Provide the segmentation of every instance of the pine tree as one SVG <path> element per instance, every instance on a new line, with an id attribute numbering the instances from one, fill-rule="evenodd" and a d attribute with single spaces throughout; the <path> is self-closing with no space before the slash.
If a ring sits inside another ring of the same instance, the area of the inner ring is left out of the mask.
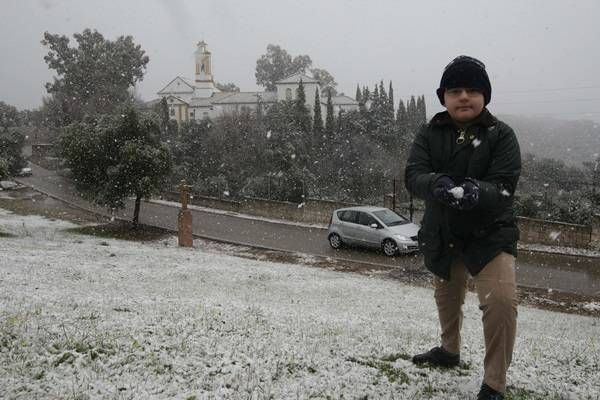
<path id="1" fill-rule="evenodd" d="M 357 85 L 355 99 L 359 104 L 362 103 L 362 96 L 360 88 L 358 84 Z"/>
<path id="2" fill-rule="evenodd" d="M 320 137 L 323 130 L 323 123 L 321 109 L 321 104 L 318 87 L 315 92 L 315 100 L 313 116 L 313 133 L 316 138 Z"/>
<path id="3" fill-rule="evenodd" d="M 327 95 L 326 117 L 325 126 L 325 132 L 329 140 L 333 139 L 334 127 L 334 114 L 333 105 L 330 92 Z"/>

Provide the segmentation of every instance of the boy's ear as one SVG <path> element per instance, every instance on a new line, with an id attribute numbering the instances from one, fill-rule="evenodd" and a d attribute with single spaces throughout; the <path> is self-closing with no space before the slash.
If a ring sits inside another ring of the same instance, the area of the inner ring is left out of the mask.
<path id="1" fill-rule="evenodd" d="M 436 93 L 440 102 L 442 106 L 446 106 L 445 105 L 444 97 L 445 89 L 440 87 L 436 91 Z"/>

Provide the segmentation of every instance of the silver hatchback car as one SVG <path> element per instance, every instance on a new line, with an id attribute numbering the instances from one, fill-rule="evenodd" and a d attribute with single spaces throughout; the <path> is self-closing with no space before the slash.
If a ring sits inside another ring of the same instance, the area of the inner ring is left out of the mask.
<path id="1" fill-rule="evenodd" d="M 388 256 L 393 256 L 399 253 L 410 253 L 418 250 L 418 244 L 417 233 L 420 227 L 401 215 L 387 208 L 367 206 L 362 206 L 338 209 L 334 211 L 330 220 L 328 231 L 328 240 L 332 248 L 338 249 L 345 244 L 379 248 Z"/>

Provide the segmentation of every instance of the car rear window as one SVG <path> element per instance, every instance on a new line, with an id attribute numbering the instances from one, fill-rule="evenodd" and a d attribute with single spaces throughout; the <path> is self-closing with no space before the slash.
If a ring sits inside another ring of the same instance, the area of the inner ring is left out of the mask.
<path id="1" fill-rule="evenodd" d="M 355 211 L 350 210 L 346 210 L 344 211 L 339 211 L 338 213 L 338 217 L 341 221 L 348 222 L 356 223 L 357 216 L 357 212 Z"/>
<path id="2" fill-rule="evenodd" d="M 387 226 L 394 226 L 406 224 L 410 222 L 409 220 L 402 216 L 389 209 L 383 209 L 385 210 L 374 211 L 373 214 L 383 222 Z"/>

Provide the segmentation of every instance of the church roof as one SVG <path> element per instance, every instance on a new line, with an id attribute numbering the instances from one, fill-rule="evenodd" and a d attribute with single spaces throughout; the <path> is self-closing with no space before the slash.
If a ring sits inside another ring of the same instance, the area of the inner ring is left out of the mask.
<path id="1" fill-rule="evenodd" d="M 318 84 L 321 83 L 317 80 L 305 74 L 301 73 L 296 73 L 294 74 L 289 76 L 281 80 L 275 82 L 275 84 L 282 84 L 299 83 L 301 79 L 303 83 L 316 83 Z"/>
<path id="2" fill-rule="evenodd" d="M 214 94 L 209 100 L 214 104 L 256 104 L 259 100 L 263 102 L 274 102 L 277 100 L 275 92 L 226 92 L 218 94 L 226 94 L 226 96 L 216 98 Z"/>
<path id="3" fill-rule="evenodd" d="M 359 103 L 355 100 L 348 96 L 342 95 L 340 96 L 336 96 L 332 97 L 332 104 L 337 105 L 359 105 Z"/>
<path id="4" fill-rule="evenodd" d="M 191 83 L 189 79 L 178 76 L 171 81 L 162 89 L 157 93 L 160 94 L 176 93 L 185 92 L 189 92 L 194 90 L 195 86 Z M 183 90 L 180 89 L 181 83 L 182 83 L 189 88 L 182 88 Z M 175 86 L 174 84 L 177 80 L 178 84 Z"/>

